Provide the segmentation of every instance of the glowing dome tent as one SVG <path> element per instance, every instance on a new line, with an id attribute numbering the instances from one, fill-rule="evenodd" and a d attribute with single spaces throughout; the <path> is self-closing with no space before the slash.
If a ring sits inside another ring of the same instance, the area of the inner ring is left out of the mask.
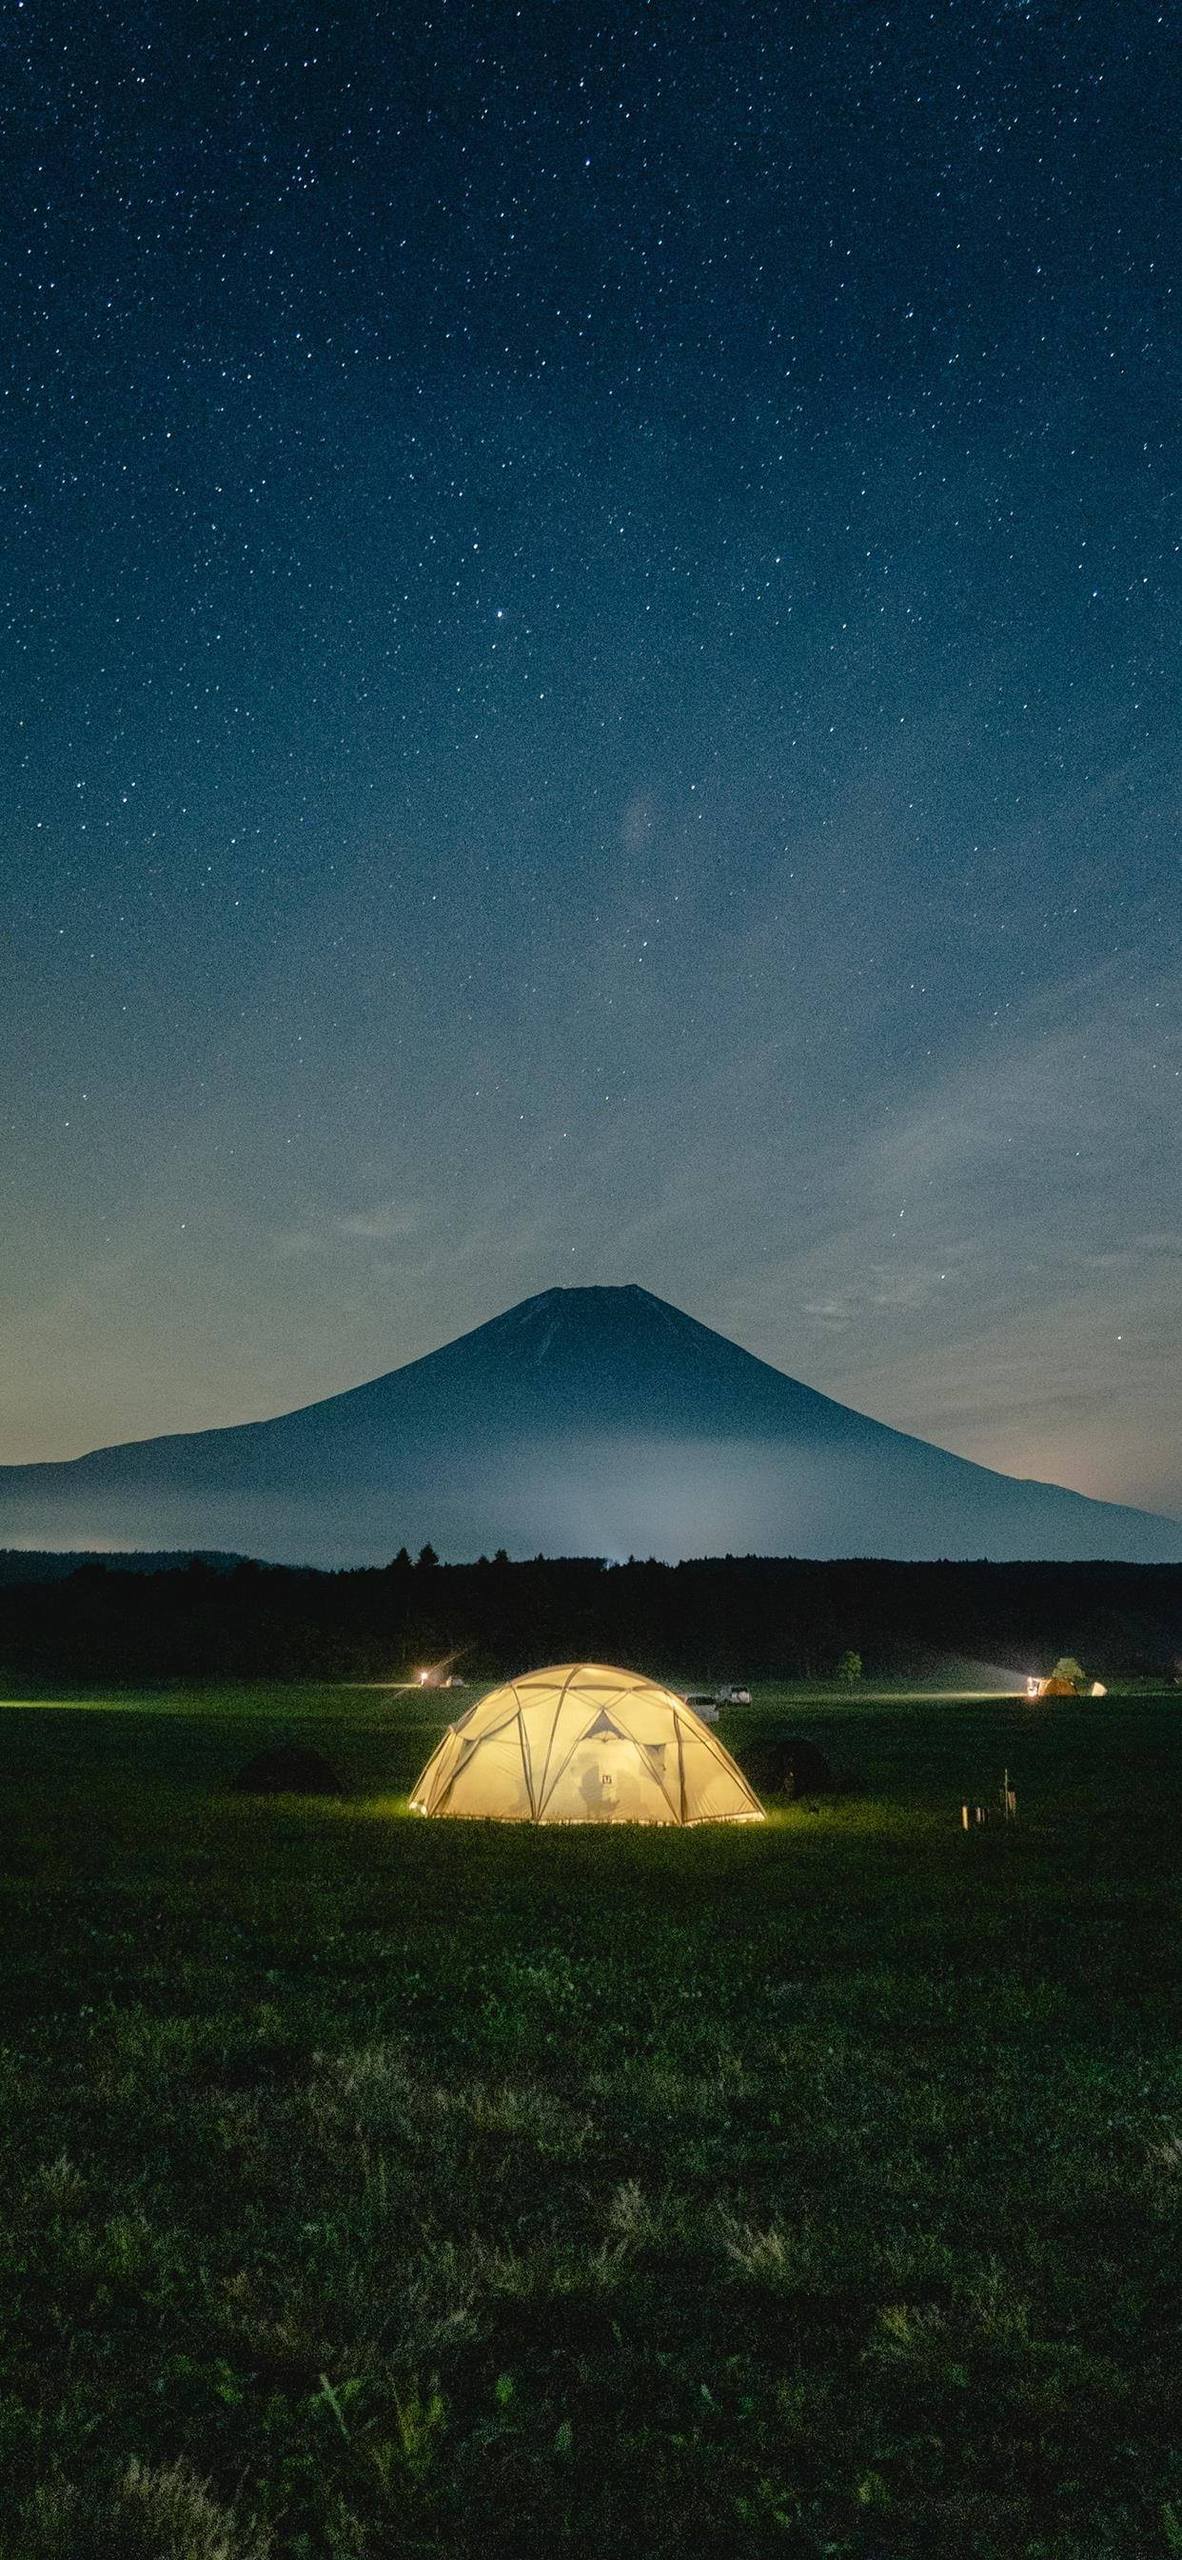
<path id="1" fill-rule="evenodd" d="M 577 1663 L 542 1669 L 493 1689 L 447 1730 L 411 1795 L 411 1808 L 432 1816 L 547 1823 L 618 1822 L 676 1825 L 762 1821 L 764 1813 L 739 1770 L 716 1736 L 677 1694 L 627 1671 L 596 1664 Z"/>

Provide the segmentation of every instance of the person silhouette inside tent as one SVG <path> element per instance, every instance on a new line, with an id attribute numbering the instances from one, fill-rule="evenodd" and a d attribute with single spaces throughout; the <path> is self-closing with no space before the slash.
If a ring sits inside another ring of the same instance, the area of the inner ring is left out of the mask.
<path id="1" fill-rule="evenodd" d="M 587 1818 L 610 1821 L 619 1807 L 619 1784 L 617 1769 L 605 1755 L 588 1762 L 580 1784 L 580 1793 L 587 1808 Z"/>

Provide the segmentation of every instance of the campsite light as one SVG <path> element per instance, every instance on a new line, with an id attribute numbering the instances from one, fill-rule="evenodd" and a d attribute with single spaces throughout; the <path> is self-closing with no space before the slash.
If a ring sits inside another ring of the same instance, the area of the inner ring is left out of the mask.
<path id="1" fill-rule="evenodd" d="M 448 1688 L 464 1685 L 454 1667 L 471 1647 L 460 1647 L 428 1666 L 419 1668 L 412 1676 L 414 1683 L 421 1687 Z"/>
<path id="2" fill-rule="evenodd" d="M 1028 1700 L 1036 1700 L 1040 1692 L 1040 1681 L 1036 1675 L 1027 1675 L 1025 1683 L 1025 1693 Z"/>

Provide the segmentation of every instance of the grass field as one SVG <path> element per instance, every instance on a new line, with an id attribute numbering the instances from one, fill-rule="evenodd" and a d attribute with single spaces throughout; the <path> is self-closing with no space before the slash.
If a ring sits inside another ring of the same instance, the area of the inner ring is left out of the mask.
<path id="1" fill-rule="evenodd" d="M 766 2554 L 1138 2560 L 1182 2550 L 1178 2369 L 1182 2101 L 1175 1994 L 1182 1704 L 1154 1697 L 1032 1709 L 996 1701 L 812 1701 L 764 1691 L 724 1738 L 782 1721 L 861 1772 L 865 1791 L 820 1810 L 781 1806 L 759 1831 L 533 1833 L 407 1819 L 404 1796 L 441 1722 L 437 1702 L 340 1689 L 8 1703 L 0 1714 L 3 1825 L 0 2560 L 257 2560 L 272 2555 Z M 225 1783 L 260 1738 L 312 1734 L 354 1791 L 343 1805 L 239 1800 Z M 961 1834 L 961 1796 L 994 1797 L 1004 1764 L 1018 1786 L 1019 1825 Z"/>

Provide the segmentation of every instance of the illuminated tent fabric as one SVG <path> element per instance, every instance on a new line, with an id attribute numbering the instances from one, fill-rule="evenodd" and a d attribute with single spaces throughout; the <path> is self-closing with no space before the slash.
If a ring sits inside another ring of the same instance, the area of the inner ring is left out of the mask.
<path id="1" fill-rule="evenodd" d="M 539 1670 L 492 1690 L 447 1730 L 411 1795 L 411 1807 L 427 1815 L 544 1823 L 619 1822 L 684 1825 L 708 1822 L 760 1822 L 764 1814 L 740 1771 L 711 1729 L 675 1693 L 627 1671 L 595 1664 L 572 1664 Z"/>

